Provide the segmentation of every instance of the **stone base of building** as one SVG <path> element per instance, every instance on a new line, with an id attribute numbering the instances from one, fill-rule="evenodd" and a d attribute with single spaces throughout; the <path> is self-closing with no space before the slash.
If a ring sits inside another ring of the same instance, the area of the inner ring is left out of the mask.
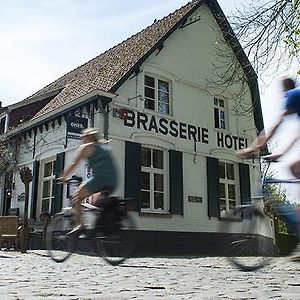
<path id="1" fill-rule="evenodd" d="M 231 241 L 234 239 L 235 234 L 192 232 L 155 231 L 137 231 L 136 244 L 133 256 L 227 256 L 226 250 Z M 93 241 L 89 240 L 79 240 L 78 249 L 79 252 L 90 253 L 94 253 L 95 246 Z M 271 238 L 260 236 L 260 238 L 263 242 L 264 246 L 264 253 L 271 255 L 275 255 L 273 241 Z M 36 235 L 32 237 L 32 238 L 29 244 L 31 249 L 37 250 L 45 248 L 43 244 L 42 236 Z"/>

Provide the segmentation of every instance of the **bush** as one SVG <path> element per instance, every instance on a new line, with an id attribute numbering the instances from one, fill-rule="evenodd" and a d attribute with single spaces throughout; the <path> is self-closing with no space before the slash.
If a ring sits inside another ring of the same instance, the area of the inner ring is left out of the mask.
<path id="1" fill-rule="evenodd" d="M 280 255 L 287 255 L 291 253 L 299 241 L 296 235 L 287 233 L 279 233 L 277 239 L 277 243 L 279 254 Z"/>

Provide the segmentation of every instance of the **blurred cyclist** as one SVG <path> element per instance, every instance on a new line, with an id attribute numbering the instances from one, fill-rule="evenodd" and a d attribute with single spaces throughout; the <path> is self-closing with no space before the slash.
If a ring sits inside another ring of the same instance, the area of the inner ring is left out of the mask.
<path id="1" fill-rule="evenodd" d="M 285 108 L 279 120 L 267 136 L 263 130 L 255 140 L 250 147 L 241 150 L 236 153 L 243 158 L 247 158 L 259 153 L 260 150 L 266 149 L 266 144 L 275 133 L 280 126 L 283 122 L 285 117 L 292 114 L 296 114 L 300 119 L 300 90 L 295 88 L 295 81 L 290 78 L 284 78 L 282 81 L 283 90 L 285 93 Z M 278 154 L 272 154 L 264 156 L 264 159 L 272 161 L 276 161 L 280 157 L 287 152 L 300 137 L 299 133 L 291 142 L 282 153 Z M 298 159 L 290 165 L 290 170 L 296 178 L 300 179 L 300 159 Z M 298 226 L 297 231 L 299 237 L 300 227 L 300 212 L 298 208 L 298 216 L 295 212 L 293 215 L 294 221 Z M 292 256 L 292 260 L 300 261 L 300 247 L 299 244 L 297 250 L 294 256 Z"/>
<path id="2" fill-rule="evenodd" d="M 98 206 L 101 201 L 101 196 L 107 196 L 115 190 L 117 183 L 117 171 L 111 154 L 111 150 L 107 143 L 110 142 L 104 139 L 100 140 L 99 141 L 98 130 L 95 128 L 84 129 L 81 135 L 81 139 L 82 143 L 75 158 L 71 164 L 66 167 L 62 175 L 59 179 L 64 182 L 67 182 L 69 175 L 74 171 L 81 161 L 86 160 L 93 171 L 92 177 L 79 186 L 73 197 L 73 206 L 77 213 L 79 225 L 73 231 L 80 230 L 83 226 L 81 215 L 82 216 L 81 201 L 96 193 L 100 193 L 100 197 L 97 197 L 91 204 Z"/>

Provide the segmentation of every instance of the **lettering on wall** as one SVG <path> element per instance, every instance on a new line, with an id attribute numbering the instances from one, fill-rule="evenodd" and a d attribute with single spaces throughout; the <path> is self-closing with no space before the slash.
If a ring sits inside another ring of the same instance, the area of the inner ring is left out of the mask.
<path id="1" fill-rule="evenodd" d="M 132 127 L 154 133 L 161 134 L 166 136 L 168 135 L 175 138 L 179 138 L 189 140 L 193 140 L 197 142 L 205 144 L 209 144 L 211 139 L 209 130 L 205 127 L 196 126 L 191 124 L 186 123 L 168 119 L 163 117 L 157 117 L 152 115 L 148 115 L 142 112 L 136 112 L 131 110 L 127 110 L 127 117 L 124 121 L 124 126 L 128 127 Z M 228 134 L 217 131 L 219 132 L 214 132 L 216 140 L 217 146 L 221 148 L 236 150 L 248 147 L 248 139 Z"/>

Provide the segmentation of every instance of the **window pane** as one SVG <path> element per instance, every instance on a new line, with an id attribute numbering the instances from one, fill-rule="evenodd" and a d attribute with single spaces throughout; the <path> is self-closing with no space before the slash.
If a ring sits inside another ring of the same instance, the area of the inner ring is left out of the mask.
<path id="1" fill-rule="evenodd" d="M 224 100 L 220 99 L 219 100 L 219 105 L 222 107 L 224 107 Z"/>
<path id="2" fill-rule="evenodd" d="M 158 110 L 160 113 L 169 114 L 169 106 L 168 104 L 163 102 L 159 102 L 158 105 Z"/>
<path id="3" fill-rule="evenodd" d="M 142 148 L 142 153 L 141 162 L 142 166 L 149 167 L 151 166 L 151 149 L 143 147 Z"/>
<path id="4" fill-rule="evenodd" d="M 155 101 L 151 99 L 145 99 L 145 108 L 147 108 L 153 110 L 155 109 Z"/>
<path id="5" fill-rule="evenodd" d="M 56 181 L 54 180 L 52 180 L 52 195 L 50 196 L 54 196 L 55 194 Z"/>
<path id="6" fill-rule="evenodd" d="M 225 112 L 224 111 L 220 111 L 220 119 L 225 120 Z"/>
<path id="7" fill-rule="evenodd" d="M 229 201 L 229 209 L 233 209 L 236 205 L 236 201 Z"/>
<path id="8" fill-rule="evenodd" d="M 235 178 L 234 169 L 234 165 L 232 164 L 226 164 L 226 171 L 227 179 L 229 179 L 234 180 Z"/>
<path id="9" fill-rule="evenodd" d="M 164 190 L 164 178 L 163 174 L 154 174 L 154 189 L 155 191 L 159 191 L 163 192 Z"/>
<path id="10" fill-rule="evenodd" d="M 150 87 L 154 87 L 155 85 L 154 80 L 155 79 L 149 76 L 145 76 L 145 85 Z"/>
<path id="11" fill-rule="evenodd" d="M 52 168 L 52 162 L 49 162 L 45 164 L 44 167 L 44 177 L 46 177 L 51 176 L 53 171 Z"/>
<path id="12" fill-rule="evenodd" d="M 229 199 L 233 199 L 237 198 L 235 196 L 235 185 L 228 184 L 228 193 Z"/>
<path id="13" fill-rule="evenodd" d="M 150 192 L 148 192 L 142 191 L 141 194 L 141 208 L 147 209 L 150 208 Z"/>
<path id="14" fill-rule="evenodd" d="M 145 87 L 145 97 L 153 99 L 155 98 L 154 94 L 155 96 L 155 90 L 151 88 Z"/>
<path id="15" fill-rule="evenodd" d="M 219 177 L 221 178 L 225 178 L 225 163 L 220 161 L 219 162 Z"/>
<path id="16" fill-rule="evenodd" d="M 50 181 L 46 181 L 44 182 L 43 183 L 43 189 L 42 196 L 43 198 L 50 197 Z"/>
<path id="17" fill-rule="evenodd" d="M 226 210 L 226 201 L 222 199 L 220 201 L 220 208 L 221 212 L 222 210 Z"/>
<path id="18" fill-rule="evenodd" d="M 225 184 L 224 183 L 220 183 L 219 186 L 220 199 L 221 198 L 225 198 Z"/>
<path id="19" fill-rule="evenodd" d="M 158 94 L 158 98 L 159 102 L 162 102 L 169 103 L 169 94 L 164 92 L 159 91 Z"/>
<path id="20" fill-rule="evenodd" d="M 218 99 L 216 98 L 214 98 L 214 105 L 217 106 L 218 106 Z"/>
<path id="21" fill-rule="evenodd" d="M 150 189 L 150 174 L 145 172 L 142 172 L 141 177 L 141 189 L 151 190 Z"/>
<path id="22" fill-rule="evenodd" d="M 165 194 L 161 193 L 154 193 L 154 209 L 164 209 L 163 195 Z"/>
<path id="23" fill-rule="evenodd" d="M 160 91 L 169 92 L 169 83 L 165 81 L 159 80 L 158 81 L 158 88 Z"/>
<path id="24" fill-rule="evenodd" d="M 154 149 L 153 150 L 153 166 L 154 168 L 163 169 L 163 151 L 158 150 Z"/>
<path id="25" fill-rule="evenodd" d="M 220 123 L 220 127 L 221 129 L 225 129 L 226 128 L 225 123 L 225 121 L 221 120 Z"/>
<path id="26" fill-rule="evenodd" d="M 49 203 L 50 203 L 49 199 L 46 199 L 42 200 L 42 203 L 41 212 L 49 212 Z"/>

